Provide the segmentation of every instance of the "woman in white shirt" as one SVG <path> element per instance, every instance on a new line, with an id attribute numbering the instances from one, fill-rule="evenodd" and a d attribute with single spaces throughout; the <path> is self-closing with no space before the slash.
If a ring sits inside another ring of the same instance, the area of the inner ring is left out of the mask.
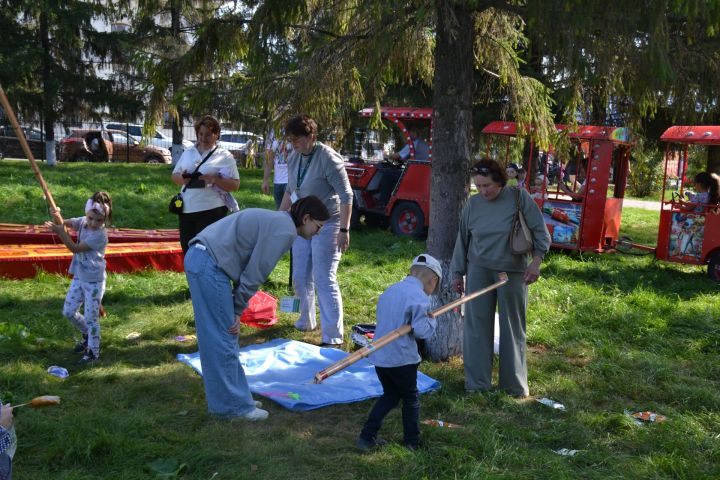
<path id="1" fill-rule="evenodd" d="M 179 215 L 180 242 L 183 252 L 187 252 L 190 240 L 207 226 L 226 216 L 228 209 L 223 193 L 239 190 L 239 174 L 235 160 L 230 152 L 217 146 L 220 133 L 220 125 L 217 119 L 207 114 L 195 124 L 197 140 L 196 145 L 184 152 L 175 167 L 171 178 L 174 183 L 183 187 L 183 213 Z M 197 175 L 192 174 L 198 169 Z"/>

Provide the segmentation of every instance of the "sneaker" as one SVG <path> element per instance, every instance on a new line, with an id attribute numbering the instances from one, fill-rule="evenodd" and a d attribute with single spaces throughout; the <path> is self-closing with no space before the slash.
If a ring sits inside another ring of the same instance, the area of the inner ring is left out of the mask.
<path id="1" fill-rule="evenodd" d="M 249 421 L 261 421 L 267 419 L 269 415 L 267 411 L 259 408 L 255 408 L 255 409 L 246 414 L 241 416 L 240 418 Z"/>
<path id="2" fill-rule="evenodd" d="M 384 440 L 377 437 L 374 439 L 368 440 L 359 435 L 356 441 L 356 447 L 361 450 L 370 450 L 374 448 L 381 447 L 388 443 Z"/>
<path id="3" fill-rule="evenodd" d="M 88 350 L 87 350 L 81 359 L 78 363 L 81 365 L 87 365 L 95 363 L 98 359 L 98 357 L 96 357 L 92 351 Z"/>
<path id="4" fill-rule="evenodd" d="M 83 336 L 83 340 L 75 345 L 74 350 L 75 353 L 80 353 L 84 352 L 87 348 L 88 344 L 88 336 L 84 334 Z"/>

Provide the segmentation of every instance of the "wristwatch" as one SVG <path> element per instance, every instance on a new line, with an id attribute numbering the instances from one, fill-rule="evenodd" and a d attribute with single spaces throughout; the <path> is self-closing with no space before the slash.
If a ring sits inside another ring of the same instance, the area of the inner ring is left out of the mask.
<path id="1" fill-rule="evenodd" d="M 349 233 L 349 229 L 347 228 L 343 228 L 342 226 L 339 230 L 340 232 L 345 233 Z"/>

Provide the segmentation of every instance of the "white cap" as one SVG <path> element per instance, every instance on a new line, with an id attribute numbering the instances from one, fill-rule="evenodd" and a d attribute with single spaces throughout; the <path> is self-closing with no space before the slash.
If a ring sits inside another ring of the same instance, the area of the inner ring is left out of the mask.
<path id="1" fill-rule="evenodd" d="M 438 260 L 428 254 L 423 253 L 413 259 L 412 266 L 423 266 L 431 270 L 438 276 L 439 280 L 442 280 L 442 269 L 441 265 Z"/>

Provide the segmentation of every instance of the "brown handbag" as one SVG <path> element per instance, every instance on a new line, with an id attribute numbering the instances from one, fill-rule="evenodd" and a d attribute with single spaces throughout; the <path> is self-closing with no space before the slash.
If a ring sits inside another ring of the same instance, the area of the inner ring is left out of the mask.
<path id="1" fill-rule="evenodd" d="M 532 251 L 533 245 L 533 238 L 521 210 L 520 203 L 520 187 L 515 187 L 516 211 L 510 234 L 509 242 L 509 246 L 512 253 L 518 255 L 524 255 Z"/>

